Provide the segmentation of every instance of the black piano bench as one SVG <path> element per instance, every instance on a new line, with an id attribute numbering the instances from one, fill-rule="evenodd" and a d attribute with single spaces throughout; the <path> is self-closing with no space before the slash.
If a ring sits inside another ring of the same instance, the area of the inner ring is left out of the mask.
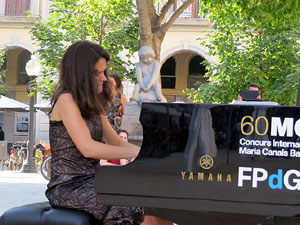
<path id="1" fill-rule="evenodd" d="M 36 203 L 22 206 L 13 208 L 6 211 L 0 218 L 0 225 L 100 225 L 103 224 L 96 220 L 94 216 L 88 213 L 82 211 L 71 209 L 61 208 L 57 208 L 51 207 L 48 202 L 44 202 L 40 203 Z"/>

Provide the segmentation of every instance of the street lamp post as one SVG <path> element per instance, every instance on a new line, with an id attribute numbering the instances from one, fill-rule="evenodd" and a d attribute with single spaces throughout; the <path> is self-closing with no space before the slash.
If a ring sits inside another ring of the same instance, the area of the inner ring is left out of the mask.
<path id="1" fill-rule="evenodd" d="M 34 95 L 31 94 L 33 81 L 40 72 L 40 65 L 35 55 L 31 55 L 31 59 L 27 62 L 25 69 L 26 69 L 26 72 L 30 78 L 29 84 L 30 94 L 30 113 L 29 134 L 29 141 L 27 147 L 27 157 L 22 169 L 21 172 L 26 173 L 35 173 L 37 172 L 34 160 L 33 159 L 34 139 L 34 122 L 35 118 L 34 113 Z"/>

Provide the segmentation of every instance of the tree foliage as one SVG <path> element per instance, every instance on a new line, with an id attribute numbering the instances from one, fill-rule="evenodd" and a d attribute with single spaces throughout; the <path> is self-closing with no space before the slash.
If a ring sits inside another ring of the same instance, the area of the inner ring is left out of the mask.
<path id="1" fill-rule="evenodd" d="M 131 0 L 53 0 L 50 9 L 50 17 L 46 20 L 36 25 L 31 31 L 33 38 L 40 47 L 38 51 L 43 67 L 43 77 L 39 91 L 47 98 L 51 92 L 55 85 L 62 55 L 69 44 L 78 40 L 89 39 L 97 42 L 110 52 L 112 59 L 109 65 L 111 69 L 116 71 L 120 74 L 124 74 L 126 78 L 136 81 L 134 66 L 132 61 L 133 57 L 133 53 L 137 51 L 139 47 L 146 45 L 152 46 L 156 53 L 157 59 L 159 60 L 161 45 L 166 33 L 169 28 L 178 17 L 194 0 L 184 0 L 182 5 L 174 11 L 169 18 L 165 18 L 168 11 L 175 2 L 175 0 L 167 0 L 159 12 L 156 11 L 155 3 L 160 2 L 162 5 L 162 0 L 136 0 L 136 4 Z M 127 52 L 126 58 L 120 58 L 119 52 Z"/>
<path id="2" fill-rule="evenodd" d="M 245 0 L 235 1 L 219 0 L 213 1 L 207 0 L 203 0 L 202 11 L 210 13 L 212 19 L 214 19 L 214 28 L 209 38 L 209 42 L 202 43 L 209 48 L 209 54 L 216 57 L 219 61 L 215 64 L 210 64 L 206 61 L 208 72 L 206 75 L 209 79 L 208 83 L 200 84 L 198 89 L 192 89 L 188 90 L 189 96 L 193 98 L 195 102 L 204 102 L 227 103 L 237 98 L 238 91 L 242 89 L 247 89 L 250 84 L 258 84 L 262 87 L 263 97 L 265 100 L 277 102 L 281 104 L 290 105 L 295 104 L 298 84 L 298 78 L 300 74 L 299 40 L 300 36 L 299 15 L 299 5 L 293 5 L 296 1 L 292 0 L 282 1 L 273 1 Z"/>
<path id="3" fill-rule="evenodd" d="M 40 47 L 38 51 L 43 69 L 43 78 L 40 84 L 41 88 L 39 91 L 47 98 L 53 89 L 55 85 L 59 71 L 60 61 L 64 52 L 69 45 L 79 40 L 84 40 L 89 39 L 102 45 L 110 54 L 112 59 L 109 65 L 110 69 L 116 71 L 128 78 L 134 78 L 133 62 L 130 61 L 134 52 L 138 51 L 138 20 L 135 9 L 135 6 L 131 0 L 112 0 L 108 1 L 96 0 L 53 0 L 50 9 L 50 14 L 49 18 L 42 22 L 37 24 L 31 31 L 32 37 Z M 126 49 L 127 59 L 121 58 L 119 53 Z"/>
<path id="4" fill-rule="evenodd" d="M 6 72 L 4 65 L 5 61 L 6 54 L 4 50 L 0 49 L 0 94 L 4 94 L 8 91 L 7 89 L 7 85 L 5 84 Z"/>
<path id="5" fill-rule="evenodd" d="M 240 16 L 243 15 L 244 19 L 251 20 L 258 25 L 262 23 L 266 23 L 279 25 L 280 24 L 284 26 L 286 22 L 287 23 L 298 23 L 300 16 L 300 5 L 299 0 L 238 0 L 233 1 L 225 0 L 198 0 L 201 4 L 200 3 L 201 12 L 205 14 L 210 15 L 211 20 L 213 21 L 217 19 L 223 23 L 226 22 L 234 23 L 236 15 Z M 235 13 L 233 16 L 230 12 Z"/>

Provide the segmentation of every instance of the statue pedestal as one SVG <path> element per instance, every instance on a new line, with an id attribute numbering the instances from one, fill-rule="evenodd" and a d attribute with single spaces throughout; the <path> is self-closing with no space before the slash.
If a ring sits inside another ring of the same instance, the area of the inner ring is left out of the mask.
<path id="1" fill-rule="evenodd" d="M 143 131 L 142 126 L 139 121 L 140 114 L 141 110 L 141 106 L 137 104 L 126 103 L 125 108 L 125 112 L 123 116 L 122 122 L 121 129 L 125 129 L 128 132 L 129 136 L 128 138 L 129 142 L 139 146 L 141 146 L 143 138 Z"/>

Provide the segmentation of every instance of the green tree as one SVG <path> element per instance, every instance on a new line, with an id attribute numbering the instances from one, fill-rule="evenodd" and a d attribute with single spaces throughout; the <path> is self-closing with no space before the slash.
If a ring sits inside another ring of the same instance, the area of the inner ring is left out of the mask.
<path id="1" fill-rule="evenodd" d="M 206 61 L 208 72 L 206 75 L 209 79 L 209 83 L 199 84 L 199 89 L 193 89 L 187 90 L 189 96 L 196 102 L 228 103 L 237 98 L 237 93 L 242 89 L 247 89 L 252 82 L 261 85 L 264 99 L 271 101 L 275 101 L 287 105 L 295 104 L 298 84 L 298 78 L 300 75 L 300 58 L 298 53 L 300 49 L 299 42 L 299 7 L 296 5 L 288 5 L 294 1 L 290 0 L 285 1 L 276 1 L 268 5 L 269 1 L 256 1 L 244 0 L 237 1 L 217 0 L 218 1 L 203 0 L 202 8 L 204 12 L 209 12 L 214 22 L 214 27 L 209 39 L 209 44 L 203 42 L 209 49 L 209 54 L 216 57 L 218 62 L 215 64 L 210 64 Z"/>
<path id="2" fill-rule="evenodd" d="M 112 0 L 108 1 L 96 0 L 53 0 L 50 9 L 50 15 L 48 19 L 36 25 L 31 31 L 32 37 L 40 47 L 38 51 L 43 69 L 43 78 L 40 84 L 41 88 L 39 90 L 47 98 L 51 93 L 55 85 L 59 71 L 60 61 L 62 56 L 69 44 L 79 40 L 90 39 L 100 44 L 109 51 L 112 59 L 109 65 L 109 69 L 114 70 L 128 78 L 135 79 L 133 66 L 133 62 L 129 60 L 138 49 L 138 18 L 135 11 L 135 6 L 131 0 Z M 122 59 L 119 53 L 125 50 L 127 58 L 126 60 Z"/>
<path id="3" fill-rule="evenodd" d="M 5 66 L 4 66 L 6 54 L 5 51 L 0 49 L 0 94 L 4 94 L 8 91 L 7 89 L 7 85 L 5 83 L 6 73 Z"/>
<path id="4" fill-rule="evenodd" d="M 159 1 L 161 5 L 163 0 L 136 0 L 136 6 L 132 0 L 112 0 L 108 1 L 98 0 L 53 0 L 50 9 L 50 17 L 41 23 L 37 24 L 31 31 L 33 38 L 40 47 L 38 50 L 43 68 L 43 77 L 40 90 L 46 98 L 48 98 L 56 83 L 60 60 L 68 44 L 75 42 L 76 40 L 91 39 L 97 42 L 107 49 L 111 55 L 112 59 L 109 65 L 111 69 L 125 75 L 125 77 L 136 81 L 135 72 L 135 68 L 131 60 L 134 52 L 140 47 L 147 45 L 152 46 L 156 53 L 156 57 L 159 61 L 161 45 L 166 33 L 169 28 L 184 10 L 184 9 L 197 0 L 184 0 L 183 4 L 173 12 L 170 18 L 165 18 L 168 11 L 176 2 L 175 0 L 166 0 L 159 13 L 156 10 L 155 6 Z M 123 51 L 127 52 L 125 60 L 119 57 L 119 53 Z"/>

